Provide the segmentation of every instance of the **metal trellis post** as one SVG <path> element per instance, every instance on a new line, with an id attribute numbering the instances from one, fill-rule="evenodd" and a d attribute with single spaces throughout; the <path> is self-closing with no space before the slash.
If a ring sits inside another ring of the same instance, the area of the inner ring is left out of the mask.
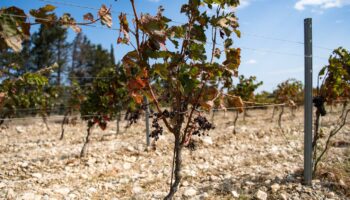
<path id="1" fill-rule="evenodd" d="M 313 96 L 312 95 L 312 88 L 313 90 L 312 81 L 312 64 L 313 66 L 312 59 L 312 19 L 307 17 L 304 21 L 304 36 L 305 58 L 305 79 L 304 102 L 304 184 L 311 185 L 312 179 L 312 107 L 313 109 L 312 100 Z"/>
<path id="2" fill-rule="evenodd" d="M 146 142 L 147 146 L 150 146 L 150 135 L 149 120 L 150 113 L 149 109 L 148 100 L 146 96 L 144 96 L 144 103 L 146 107 L 145 112 L 146 129 Z"/>

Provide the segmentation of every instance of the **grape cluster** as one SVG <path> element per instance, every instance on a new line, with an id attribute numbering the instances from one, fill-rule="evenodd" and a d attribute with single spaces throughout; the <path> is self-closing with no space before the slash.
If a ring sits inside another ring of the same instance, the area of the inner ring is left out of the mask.
<path id="1" fill-rule="evenodd" d="M 194 151 L 197 150 L 197 146 L 195 142 L 196 141 L 191 140 L 190 141 L 185 147 L 189 149 L 190 151 Z"/>
<path id="2" fill-rule="evenodd" d="M 163 134 L 163 127 L 159 125 L 159 119 L 163 118 L 161 117 L 168 118 L 173 118 L 175 117 L 175 113 L 174 112 L 170 112 L 167 110 L 165 110 L 161 113 L 152 113 L 154 114 L 150 117 L 153 117 L 152 126 L 152 128 L 154 128 L 150 134 L 150 137 L 155 139 L 156 141 L 160 138 L 158 137 Z"/>
<path id="3" fill-rule="evenodd" d="M 209 122 L 206 118 L 207 117 L 199 116 L 195 118 L 194 117 L 194 121 L 197 125 L 197 129 L 192 132 L 193 135 L 197 135 L 199 136 L 204 135 L 205 132 L 215 128 L 212 123 Z"/>
<path id="4" fill-rule="evenodd" d="M 133 124 L 137 123 L 137 120 L 140 118 L 141 110 L 139 109 L 133 111 L 130 109 L 128 109 L 125 115 L 125 118 L 123 118 L 127 121 L 128 121 L 127 127 L 129 127 Z"/>
<path id="5" fill-rule="evenodd" d="M 154 118 L 152 124 L 152 128 L 154 128 L 154 131 L 153 129 L 150 135 L 150 137 L 155 139 L 156 141 L 158 140 L 160 135 L 162 135 L 163 131 L 163 127 L 160 126 L 158 120 L 160 118 L 155 117 L 157 118 Z"/>
<path id="6" fill-rule="evenodd" d="M 168 110 L 164 110 L 162 114 L 163 117 L 168 118 L 174 118 L 175 116 L 175 112 L 169 112 Z"/>
<path id="7" fill-rule="evenodd" d="M 326 100 L 324 97 L 320 96 L 317 96 L 313 98 L 313 102 L 315 107 L 316 107 L 318 112 L 319 112 L 321 116 L 325 116 L 327 112 L 326 112 L 324 104 Z"/>

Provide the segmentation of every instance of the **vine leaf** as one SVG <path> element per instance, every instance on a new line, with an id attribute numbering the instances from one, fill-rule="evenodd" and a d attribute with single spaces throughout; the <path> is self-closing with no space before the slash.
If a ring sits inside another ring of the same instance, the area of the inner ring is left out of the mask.
<path id="1" fill-rule="evenodd" d="M 200 103 L 201 107 L 205 110 L 209 111 L 214 105 L 214 101 L 210 100 L 211 101 L 201 102 Z"/>
<path id="2" fill-rule="evenodd" d="M 92 13 L 87 13 L 83 16 L 84 20 L 93 22 L 94 21 L 94 17 Z"/>
<path id="3" fill-rule="evenodd" d="M 4 39 L 7 45 L 12 48 L 15 52 L 20 52 L 22 49 L 22 41 L 23 41 L 21 36 L 19 35 L 14 35 L 10 36 L 6 36 Z"/>
<path id="4" fill-rule="evenodd" d="M 23 10 L 16 7 L 9 7 L 9 8 L 1 10 L 0 9 L 0 14 L 4 13 L 9 15 L 0 15 L 0 47 L 5 46 L 12 48 L 15 52 L 19 52 L 22 48 L 22 44 L 23 40 L 25 40 L 29 38 L 30 32 L 30 24 L 26 23 L 26 17 L 22 18 L 14 17 L 10 15 L 13 15 L 26 16 Z"/>
<path id="5" fill-rule="evenodd" d="M 231 74 L 237 77 L 238 75 L 238 68 L 240 64 L 240 59 L 241 49 L 239 48 L 230 48 L 225 51 L 226 53 L 226 59 L 223 63 L 224 66 L 225 64 L 226 69 L 231 72 Z"/>
<path id="6" fill-rule="evenodd" d="M 129 89 L 136 89 L 138 90 L 144 88 L 146 85 L 145 81 L 144 81 L 139 77 L 138 77 L 135 79 L 130 80 L 128 85 L 129 87 Z"/>
<path id="7" fill-rule="evenodd" d="M 81 27 L 79 27 L 76 23 L 76 21 L 72 18 L 70 14 L 66 13 L 64 13 L 62 17 L 61 17 L 59 21 L 64 25 L 62 26 L 69 27 L 75 32 L 78 33 L 82 32 L 81 31 Z"/>
<path id="8" fill-rule="evenodd" d="M 143 96 L 142 95 L 135 92 L 133 92 L 132 91 L 131 96 L 137 104 L 141 104 L 143 100 Z"/>
<path id="9" fill-rule="evenodd" d="M 166 23 L 170 21 L 170 20 L 160 15 L 162 14 L 160 13 L 159 12 L 157 16 L 152 16 L 148 14 L 142 15 L 139 22 L 140 24 L 140 29 L 149 35 L 148 46 L 149 47 L 154 50 L 159 50 L 161 46 L 163 48 L 162 49 L 166 50 L 165 45 L 166 39 L 167 37 L 165 29 L 166 27 Z"/>
<path id="10" fill-rule="evenodd" d="M 130 33 L 128 21 L 127 20 L 126 15 L 125 13 L 121 13 L 119 16 L 120 26 L 120 34 L 121 34 L 122 33 L 124 37 L 123 38 L 119 35 L 117 42 L 118 44 L 121 43 L 128 44 L 130 40 L 129 31 Z"/>
<path id="11" fill-rule="evenodd" d="M 1 108 L 5 100 L 6 96 L 7 95 L 3 92 L 0 92 L 0 108 Z"/>
<path id="12" fill-rule="evenodd" d="M 103 25 L 105 25 L 110 28 L 112 27 L 112 18 L 111 14 L 110 9 L 109 9 L 103 4 L 99 10 L 98 14 L 101 19 L 102 26 Z"/>
<path id="13" fill-rule="evenodd" d="M 214 52 L 214 56 L 218 59 L 220 59 L 221 54 L 221 50 L 219 48 L 215 48 Z"/>
<path id="14" fill-rule="evenodd" d="M 50 13 L 56 9 L 56 7 L 52 5 L 47 5 L 38 9 L 31 9 L 29 13 L 34 17 L 36 18 L 35 21 L 35 22 L 46 25 L 50 25 L 54 23 L 57 19 L 57 17 L 54 13 Z"/>
<path id="15" fill-rule="evenodd" d="M 234 107 L 238 108 L 238 110 L 240 113 L 243 112 L 244 103 L 243 102 L 241 98 L 242 97 L 230 95 L 226 95 L 228 98 L 229 104 L 234 106 Z"/>

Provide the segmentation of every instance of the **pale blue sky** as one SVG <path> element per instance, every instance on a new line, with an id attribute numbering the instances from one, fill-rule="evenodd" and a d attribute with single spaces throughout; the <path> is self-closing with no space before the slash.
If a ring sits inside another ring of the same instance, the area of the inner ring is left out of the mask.
<path id="1" fill-rule="evenodd" d="M 263 81 L 264 85 L 260 87 L 259 91 L 264 90 L 272 91 L 277 84 L 289 78 L 295 78 L 303 81 L 304 54 L 303 39 L 303 19 L 309 17 L 313 18 L 314 70 L 316 72 L 323 66 L 327 63 L 327 59 L 332 49 L 342 46 L 350 50 L 350 42 L 349 38 L 350 34 L 350 0 L 243 0 L 241 6 L 237 10 L 242 36 L 240 39 L 234 38 L 235 46 L 242 48 L 242 63 L 240 67 L 240 73 L 247 76 L 252 75 L 257 76 L 257 79 Z M 101 4 L 112 5 L 113 16 L 114 22 L 113 27 L 118 28 L 117 18 L 120 11 L 132 13 L 132 9 L 128 0 L 36 0 L 0 0 L 0 7 L 15 5 L 25 9 L 27 11 L 31 8 L 37 8 L 46 4 L 56 5 L 58 14 L 65 12 L 71 13 L 80 22 L 84 13 L 91 12 L 95 14 L 98 10 L 93 10 L 88 8 L 99 8 Z M 186 0 L 135 0 L 139 12 L 144 12 L 155 13 L 159 5 L 163 5 L 165 9 L 165 15 L 170 18 L 180 22 L 185 20 L 184 16 L 180 16 L 179 9 Z M 95 43 L 100 43 L 108 49 L 112 43 L 115 48 L 116 57 L 119 59 L 130 49 L 126 46 L 117 46 L 116 41 L 118 35 L 117 31 L 97 28 L 83 27 L 83 32 Z M 71 31 L 69 32 L 70 40 L 76 35 Z M 316 83 L 316 73 L 314 75 L 314 83 Z M 82 7 L 73 7 L 77 5 Z"/>

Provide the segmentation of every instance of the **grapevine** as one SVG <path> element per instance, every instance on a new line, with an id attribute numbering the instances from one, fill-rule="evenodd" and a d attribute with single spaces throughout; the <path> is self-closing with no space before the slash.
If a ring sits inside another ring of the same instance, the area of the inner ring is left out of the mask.
<path id="1" fill-rule="evenodd" d="M 350 97 L 350 52 L 342 47 L 338 47 L 340 48 L 335 49 L 332 54 L 329 58 L 329 64 L 325 66 L 320 70 L 318 84 L 317 88 L 316 95 L 313 100 L 314 105 L 316 108 L 315 131 L 314 132 L 312 145 L 313 149 L 313 176 L 317 173 L 319 163 L 320 163 L 323 157 L 330 148 L 330 143 L 334 136 L 345 126 L 350 109 L 346 109 L 346 106 L 343 106 L 342 113 L 336 126 L 330 130 L 327 137 L 326 142 L 323 146 L 321 142 L 320 125 L 320 118 L 328 113 L 325 108 L 325 104 L 331 104 L 336 101 L 341 100 L 345 102 L 349 101 Z"/>

